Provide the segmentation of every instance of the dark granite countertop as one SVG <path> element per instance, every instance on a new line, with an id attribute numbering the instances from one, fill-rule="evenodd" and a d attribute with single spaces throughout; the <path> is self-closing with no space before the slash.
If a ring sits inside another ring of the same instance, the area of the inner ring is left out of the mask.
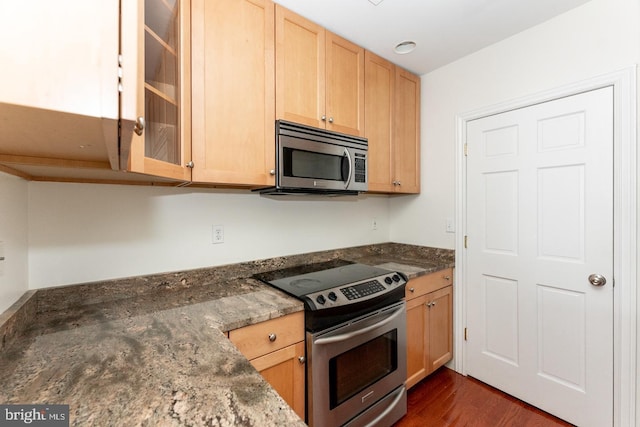
<path id="1" fill-rule="evenodd" d="M 223 332 L 302 310 L 302 303 L 252 278 L 255 273 L 318 262 L 342 259 L 400 270 L 412 277 L 453 266 L 453 251 L 391 243 L 284 257 L 212 268 L 29 291 L 13 306 L 0 316 L 0 403 L 47 404 L 69 404 L 71 425 L 136 425 L 291 426 L 304 424 L 229 341 Z"/>

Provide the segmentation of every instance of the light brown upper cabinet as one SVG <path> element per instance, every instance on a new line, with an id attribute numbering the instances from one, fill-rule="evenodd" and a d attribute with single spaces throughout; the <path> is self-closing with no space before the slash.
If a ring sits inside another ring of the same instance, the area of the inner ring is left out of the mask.
<path id="1" fill-rule="evenodd" d="M 420 193 L 420 77 L 396 66 L 395 83 L 394 134 L 394 138 L 392 143 L 394 154 L 393 177 L 392 183 L 398 193 Z"/>
<path id="2" fill-rule="evenodd" d="M 368 183 L 370 192 L 395 193 L 420 193 L 419 150 L 420 81 L 418 77 L 396 66 L 390 62 L 368 51 L 365 55 L 365 135 L 368 139 L 369 147 L 368 152 L 369 158 Z"/>
<path id="3" fill-rule="evenodd" d="M 191 165 L 190 66 L 190 0 L 140 0 L 122 2 L 122 88 L 122 103 L 123 135 L 131 135 L 130 150 L 126 140 L 121 143 L 120 154 L 129 171 L 185 181 L 191 181 Z"/>
<path id="4" fill-rule="evenodd" d="M 276 118 L 358 136 L 364 136 L 364 49 L 326 30 L 322 27 L 284 8 L 276 5 Z"/>
<path id="5" fill-rule="evenodd" d="M 193 108 L 192 121 L 193 181 L 242 186 L 274 184 L 274 177 L 270 172 L 275 166 L 275 123 L 274 28 L 274 4 L 269 0 L 192 0 L 192 96 Z"/>
<path id="6" fill-rule="evenodd" d="M 366 50 L 365 57 L 365 136 L 368 140 L 368 187 L 370 192 L 394 192 L 397 188 L 392 183 L 394 179 L 393 170 L 394 161 L 393 142 L 393 110 L 395 98 L 395 65 L 388 61 Z"/>
<path id="7" fill-rule="evenodd" d="M 93 2 L 70 0 L 62 7 L 54 2 L 41 0 L 34 2 L 8 2 L 0 18 L 0 28 L 11 31 L 12 42 L 0 51 L 0 61 L 7 66 L 0 87 L 0 115 L 6 120 L 0 121 L 0 162 L 6 171 L 31 179 L 96 182 L 105 181 L 159 181 L 166 177 L 172 180 L 189 181 L 191 174 L 184 161 L 190 161 L 190 85 L 189 80 L 190 0 L 135 0 L 123 2 Z M 123 174 L 120 170 L 140 172 L 151 175 Z"/>
<path id="8" fill-rule="evenodd" d="M 84 0 L 70 0 L 62 4 L 45 0 L 3 2 L 0 15 L 0 34 L 4 40 L 0 53 L 2 76 L 0 82 L 0 169 L 26 178 L 47 175 L 52 168 L 81 167 L 110 171 L 118 166 L 118 128 L 119 110 L 118 75 L 119 13 L 118 2 L 88 2 Z"/>

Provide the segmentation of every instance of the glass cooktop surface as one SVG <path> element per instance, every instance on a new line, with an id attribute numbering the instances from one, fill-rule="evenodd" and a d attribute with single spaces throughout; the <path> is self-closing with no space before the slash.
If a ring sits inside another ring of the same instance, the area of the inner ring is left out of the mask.
<path id="1" fill-rule="evenodd" d="M 338 259 L 326 262 L 303 265 L 254 275 L 254 278 L 261 280 L 298 298 L 303 297 L 309 294 L 349 284 L 390 273 L 390 271 L 380 268 Z"/>

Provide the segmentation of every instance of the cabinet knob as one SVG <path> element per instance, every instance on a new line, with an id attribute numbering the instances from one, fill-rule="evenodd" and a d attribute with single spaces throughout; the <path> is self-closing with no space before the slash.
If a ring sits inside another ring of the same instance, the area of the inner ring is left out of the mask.
<path id="1" fill-rule="evenodd" d="M 194 168 L 194 163 L 193 161 L 189 161 L 185 166 L 188 168 L 192 168 L 190 169 Z"/>
<path id="2" fill-rule="evenodd" d="M 275 174 L 275 170 L 273 169 L 272 168 L 269 172 L 271 176 L 274 176 Z"/>
<path id="3" fill-rule="evenodd" d="M 298 359 L 300 364 L 304 364 L 306 362 L 306 358 L 303 356 L 302 356 L 298 357 Z"/>
<path id="4" fill-rule="evenodd" d="M 273 342 L 277 339 L 277 335 L 274 333 L 270 333 L 268 337 L 269 341 Z"/>
<path id="5" fill-rule="evenodd" d="M 450 279 L 452 278 L 448 275 L 442 277 L 444 278 L 444 279 L 448 281 L 452 280 Z"/>
<path id="6" fill-rule="evenodd" d="M 330 123 L 333 123 L 334 121 L 333 117 L 330 117 L 329 120 Z"/>
<path id="7" fill-rule="evenodd" d="M 322 121 L 326 121 L 326 115 L 322 115 L 321 118 Z"/>
<path id="8" fill-rule="evenodd" d="M 436 304 L 436 301 L 434 301 L 430 304 L 433 306 L 437 305 Z"/>
<path id="9" fill-rule="evenodd" d="M 430 308 L 432 304 L 433 303 L 430 302 L 426 303 L 426 306 Z"/>
<path id="10" fill-rule="evenodd" d="M 415 292 L 415 288 L 413 287 L 412 287 L 409 289 L 411 293 L 414 293 Z"/>
<path id="11" fill-rule="evenodd" d="M 140 116 L 139 116 L 136 121 L 136 123 L 134 127 L 134 131 L 137 135 L 141 136 L 144 130 L 145 126 L 145 121 L 144 117 Z"/>

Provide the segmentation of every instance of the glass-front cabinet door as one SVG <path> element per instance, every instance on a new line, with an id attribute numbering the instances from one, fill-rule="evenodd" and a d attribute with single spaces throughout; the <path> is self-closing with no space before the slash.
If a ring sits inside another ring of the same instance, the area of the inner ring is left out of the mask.
<path id="1" fill-rule="evenodd" d="M 122 3 L 122 17 L 121 94 L 122 127 L 121 144 L 121 168 L 131 171 L 185 181 L 191 181 L 190 86 L 190 7 L 189 0 L 141 0 Z"/>

